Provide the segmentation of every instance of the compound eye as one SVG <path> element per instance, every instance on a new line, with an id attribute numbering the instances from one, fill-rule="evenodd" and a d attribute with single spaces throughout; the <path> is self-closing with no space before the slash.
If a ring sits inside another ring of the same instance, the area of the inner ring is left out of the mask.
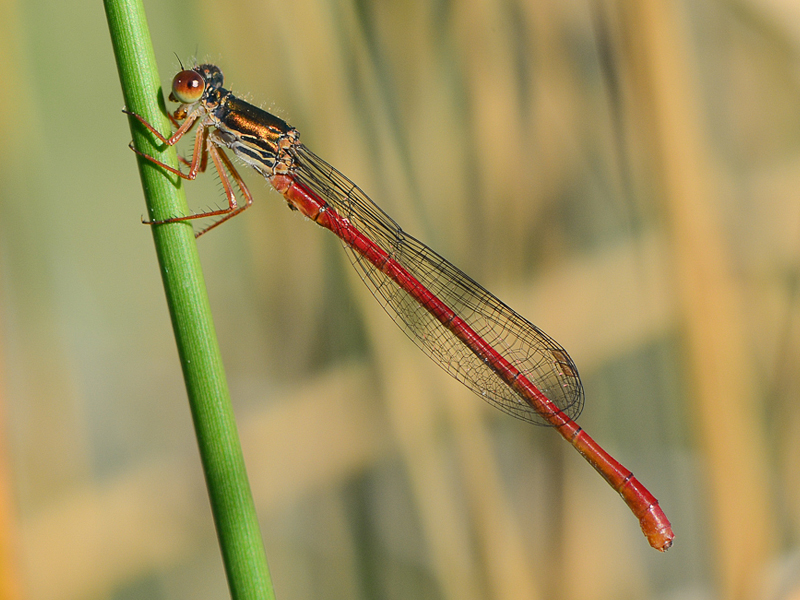
<path id="1" fill-rule="evenodd" d="M 185 70 L 180 72 L 174 77 L 172 87 L 173 94 L 176 100 L 185 104 L 190 104 L 196 102 L 201 98 L 205 88 L 205 80 L 195 71 L 189 70 Z"/>

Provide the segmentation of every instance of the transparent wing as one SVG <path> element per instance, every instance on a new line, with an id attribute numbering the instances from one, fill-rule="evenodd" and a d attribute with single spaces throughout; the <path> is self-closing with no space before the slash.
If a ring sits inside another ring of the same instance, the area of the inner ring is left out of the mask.
<path id="1" fill-rule="evenodd" d="M 295 165 L 292 175 L 326 201 L 356 228 L 380 247 L 461 318 L 482 338 L 538 388 L 547 398 L 572 419 L 578 418 L 584 403 L 583 389 L 576 367 L 564 348 L 426 245 L 407 234 L 352 182 L 301 144 L 292 149 Z M 549 425 L 524 398 L 502 380 L 487 362 L 480 358 L 463 342 L 403 289 L 345 242 L 350 260 L 364 282 L 389 315 L 415 344 L 442 368 L 497 408 L 525 421 L 540 425 Z"/>

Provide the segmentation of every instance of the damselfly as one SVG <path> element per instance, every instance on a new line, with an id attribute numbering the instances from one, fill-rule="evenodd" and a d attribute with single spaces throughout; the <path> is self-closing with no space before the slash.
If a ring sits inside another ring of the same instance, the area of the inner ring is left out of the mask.
<path id="1" fill-rule="evenodd" d="M 584 394 L 577 368 L 563 347 L 434 251 L 405 232 L 347 178 L 300 143 L 298 132 L 283 120 L 237 97 L 223 87 L 223 74 L 217 66 L 206 64 L 176 74 L 169 99 L 180 104 L 170 117 L 177 130 L 168 139 L 140 116 L 129 112 L 160 141 L 171 146 L 195 128 L 194 150 L 187 175 L 147 155 L 141 155 L 179 177 L 191 180 L 206 169 L 209 156 L 220 177 L 229 205 L 223 209 L 147 222 L 154 225 L 211 217 L 220 218 L 195 234 L 199 236 L 251 206 L 253 197 L 224 150 L 229 150 L 269 180 L 290 206 L 339 237 L 360 277 L 393 320 L 438 365 L 490 403 L 513 416 L 532 423 L 555 427 L 623 498 L 638 519 L 649 544 L 660 551 L 668 550 L 674 537 L 671 526 L 655 497 L 623 466 L 600 447 L 575 421 L 583 408 Z M 245 203 L 238 202 L 231 178 L 242 194 Z"/>

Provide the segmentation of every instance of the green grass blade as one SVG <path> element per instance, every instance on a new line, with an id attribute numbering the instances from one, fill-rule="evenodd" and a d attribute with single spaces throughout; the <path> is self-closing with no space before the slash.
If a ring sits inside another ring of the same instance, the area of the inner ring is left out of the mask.
<path id="1" fill-rule="evenodd" d="M 153 235 L 199 446 L 213 514 L 232 597 L 237 600 L 273 599 L 274 595 L 237 431 L 192 228 L 189 223 L 171 223 L 152 227 Z M 160 124 L 163 134 L 171 130 L 165 115 L 157 68 L 142 5 L 139 0 L 104 0 L 105 7 L 126 107 L 151 123 Z M 187 207 L 179 179 L 146 160 L 138 159 L 139 169 L 150 218 L 160 219 L 187 213 Z M 174 149 L 155 146 L 153 136 L 131 117 L 132 134 L 136 148 L 170 165 L 178 166 Z"/>

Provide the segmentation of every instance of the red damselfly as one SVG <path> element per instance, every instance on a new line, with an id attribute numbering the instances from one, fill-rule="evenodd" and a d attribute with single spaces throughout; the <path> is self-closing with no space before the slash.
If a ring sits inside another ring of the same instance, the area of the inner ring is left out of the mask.
<path id="1" fill-rule="evenodd" d="M 191 130 L 196 128 L 193 154 L 187 175 L 146 155 L 141 156 L 190 181 L 206 169 L 209 156 L 218 172 L 229 204 L 223 209 L 147 222 L 153 225 L 211 217 L 220 218 L 195 234 L 199 236 L 245 210 L 254 199 L 224 149 L 228 149 L 269 180 L 290 206 L 340 238 L 362 280 L 389 315 L 412 340 L 441 367 L 494 406 L 524 421 L 554 427 L 605 479 L 621 495 L 639 521 L 651 546 L 664 552 L 671 546 L 674 536 L 669 522 L 654 496 L 627 469 L 602 449 L 575 421 L 583 408 L 584 394 L 576 366 L 563 347 L 423 243 L 407 234 L 351 181 L 300 143 L 298 132 L 281 119 L 237 97 L 223 87 L 223 74 L 217 66 L 207 64 L 181 71 L 174 77 L 170 99 L 180 104 L 170 118 L 178 130 L 168 139 L 140 116 L 127 111 L 163 143 L 172 146 Z M 245 203 L 238 202 L 231 178 L 242 194 Z"/>

